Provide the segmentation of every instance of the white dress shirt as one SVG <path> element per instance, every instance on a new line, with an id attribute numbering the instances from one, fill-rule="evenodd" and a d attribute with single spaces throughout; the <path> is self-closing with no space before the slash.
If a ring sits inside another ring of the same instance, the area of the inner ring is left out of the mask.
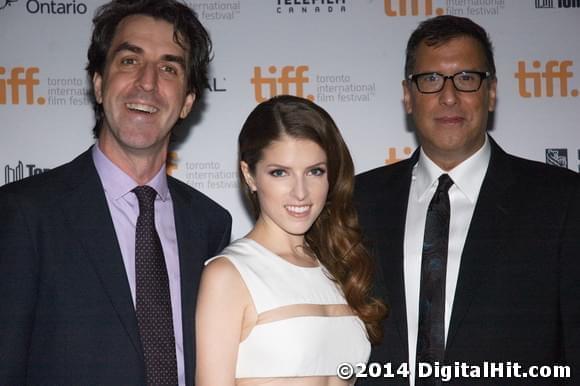
<path id="1" fill-rule="evenodd" d="M 419 303 L 422 251 L 426 217 L 429 204 L 437 188 L 439 175 L 448 173 L 454 183 L 449 190 L 450 208 L 450 225 L 446 276 L 445 301 L 445 341 L 447 337 L 463 248 L 480 189 L 488 167 L 491 152 L 489 141 L 486 135 L 485 143 L 477 152 L 454 168 L 447 172 L 438 167 L 421 149 L 418 161 L 413 168 L 406 219 L 404 242 L 404 276 L 406 304 L 409 358 L 410 386 L 414 386 L 418 325 Z"/>

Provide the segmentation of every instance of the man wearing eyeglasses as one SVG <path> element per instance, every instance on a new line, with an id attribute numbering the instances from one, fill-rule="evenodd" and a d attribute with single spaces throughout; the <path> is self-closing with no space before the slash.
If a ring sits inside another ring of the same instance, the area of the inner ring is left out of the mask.
<path id="1" fill-rule="evenodd" d="M 383 343 L 372 351 L 371 361 L 389 365 L 392 373 L 384 372 L 387 377 L 362 379 L 359 384 L 438 385 L 445 379 L 449 385 L 533 385 L 578 384 L 580 369 L 580 179 L 578 173 L 511 156 L 504 152 L 487 133 L 488 117 L 496 105 L 497 81 L 491 43 L 485 30 L 469 19 L 446 15 L 426 20 L 413 32 L 408 42 L 403 88 L 405 109 L 412 117 L 420 146 L 410 159 L 357 176 L 356 197 L 362 227 L 379 262 L 380 270 L 377 289 L 390 305 L 390 315 L 385 324 Z M 558 378 L 554 365 L 570 366 L 570 378 Z M 539 369 L 528 366 L 550 366 L 548 378 L 536 378 Z"/>

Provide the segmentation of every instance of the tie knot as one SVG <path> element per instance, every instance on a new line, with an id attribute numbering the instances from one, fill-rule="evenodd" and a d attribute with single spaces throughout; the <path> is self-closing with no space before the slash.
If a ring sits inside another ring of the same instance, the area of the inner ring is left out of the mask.
<path id="1" fill-rule="evenodd" d="M 447 193 L 450 188 L 454 183 L 453 181 L 448 174 L 443 174 L 438 178 L 439 182 L 437 188 L 437 192 L 443 192 Z"/>
<path id="2" fill-rule="evenodd" d="M 157 195 L 156 189 L 146 185 L 136 187 L 132 190 L 138 198 L 140 208 L 153 208 L 155 199 Z"/>

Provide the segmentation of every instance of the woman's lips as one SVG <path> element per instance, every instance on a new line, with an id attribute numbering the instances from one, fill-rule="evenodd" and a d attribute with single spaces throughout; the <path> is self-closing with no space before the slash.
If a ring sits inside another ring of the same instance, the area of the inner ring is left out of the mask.
<path id="1" fill-rule="evenodd" d="M 305 217 L 309 216 L 312 205 L 285 205 L 285 207 L 287 211 L 291 216 L 299 218 Z"/>

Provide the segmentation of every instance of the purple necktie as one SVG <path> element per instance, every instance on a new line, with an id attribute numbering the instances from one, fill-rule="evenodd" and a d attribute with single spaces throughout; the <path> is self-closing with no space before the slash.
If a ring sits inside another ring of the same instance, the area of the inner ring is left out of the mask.
<path id="1" fill-rule="evenodd" d="M 444 174 L 439 177 L 438 187 L 429 205 L 426 218 L 421 267 L 421 278 L 419 302 L 419 317 L 416 360 L 417 364 L 422 362 L 432 364 L 436 361 L 443 365 L 445 344 L 445 288 L 448 247 L 450 214 L 450 205 L 448 191 L 453 184 L 448 174 Z M 434 377 L 428 378 L 416 378 L 416 385 L 441 385 L 441 380 Z"/>
<path id="2" fill-rule="evenodd" d="M 136 313 L 145 360 L 147 381 L 147 385 L 178 385 L 176 351 L 168 276 L 161 244 L 155 227 L 154 212 L 154 204 L 157 193 L 154 189 L 148 186 L 140 186 L 133 189 L 139 201 L 139 214 L 136 226 L 135 260 L 136 282 Z"/>

